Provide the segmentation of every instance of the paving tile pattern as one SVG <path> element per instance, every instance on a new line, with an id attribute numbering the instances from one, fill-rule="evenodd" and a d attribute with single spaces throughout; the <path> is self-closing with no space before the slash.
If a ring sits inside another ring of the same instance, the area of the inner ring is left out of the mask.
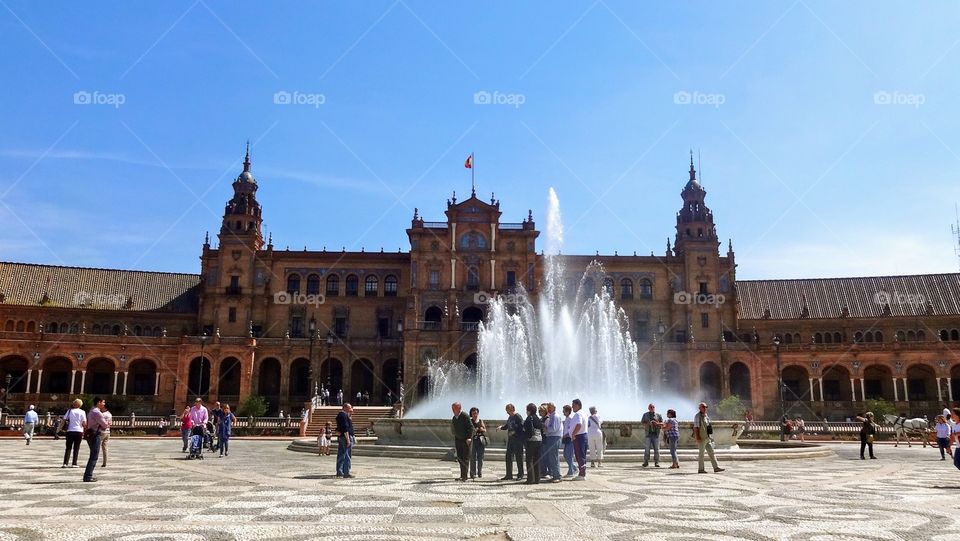
<path id="1" fill-rule="evenodd" d="M 112 440 L 109 467 L 97 470 L 98 483 L 82 483 L 82 468 L 60 468 L 64 441 L 38 440 L 28 447 L 18 440 L 0 440 L 0 541 L 56 540 L 289 541 L 316 539 L 412 540 L 423 539 L 545 540 L 549 539 L 690 540 L 955 540 L 960 529 L 960 472 L 929 449 L 879 448 L 880 460 L 859 461 L 854 446 L 838 446 L 834 458 L 732 463 L 724 474 L 697 475 L 695 463 L 685 463 L 680 470 L 657 469 L 619 463 L 591 470 L 586 483 L 567 482 L 532 486 L 497 481 L 503 474 L 503 464 L 488 463 L 483 480 L 455 483 L 456 464 L 448 462 L 357 457 L 354 480 L 334 478 L 334 457 L 319 457 L 286 451 L 284 442 L 233 441 L 231 457 L 221 458 L 209 453 L 204 461 L 185 461 L 176 440 Z"/>

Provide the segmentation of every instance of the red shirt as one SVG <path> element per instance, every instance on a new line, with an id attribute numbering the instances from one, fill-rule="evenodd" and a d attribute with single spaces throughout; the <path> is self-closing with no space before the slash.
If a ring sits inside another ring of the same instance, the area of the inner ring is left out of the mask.
<path id="1" fill-rule="evenodd" d="M 181 429 L 191 429 L 192 427 L 192 422 L 189 415 L 190 414 L 186 414 L 182 417 L 181 422 Z"/>

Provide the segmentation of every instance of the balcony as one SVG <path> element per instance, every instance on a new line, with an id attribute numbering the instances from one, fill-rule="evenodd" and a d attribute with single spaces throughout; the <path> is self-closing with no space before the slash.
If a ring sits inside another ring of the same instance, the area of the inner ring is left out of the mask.
<path id="1" fill-rule="evenodd" d="M 477 332 L 479 329 L 480 322 L 460 322 L 460 330 L 464 332 Z"/>
<path id="2" fill-rule="evenodd" d="M 439 321 L 421 321 L 417 323 L 420 330 L 429 331 L 437 331 L 441 330 L 442 323 Z"/>
<path id="3" fill-rule="evenodd" d="M 242 293 L 242 287 L 238 286 L 226 286 L 225 289 L 225 294 L 228 295 L 241 295 Z"/>

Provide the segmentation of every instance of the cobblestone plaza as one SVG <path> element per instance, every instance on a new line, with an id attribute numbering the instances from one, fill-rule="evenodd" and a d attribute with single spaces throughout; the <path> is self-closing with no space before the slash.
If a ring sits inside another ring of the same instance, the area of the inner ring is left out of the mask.
<path id="1" fill-rule="evenodd" d="M 54 540 L 159 539 L 182 540 L 431 539 L 698 539 L 702 540 L 955 539 L 960 523 L 960 473 L 932 449 L 878 446 L 878 460 L 859 461 L 855 444 L 832 445 L 836 456 L 812 460 L 776 460 L 726 463 L 726 473 L 697 475 L 695 463 L 685 462 L 679 471 L 641 468 L 639 464 L 613 463 L 590 471 L 587 482 L 528 485 L 497 481 L 504 471 L 501 462 L 488 462 L 483 480 L 455 483 L 455 462 L 355 457 L 355 480 L 334 479 L 334 459 L 287 451 L 285 441 L 236 440 L 227 459 L 209 453 L 204 461 L 184 461 L 178 439 L 112 439 L 108 468 L 97 470 L 98 483 L 81 483 L 86 450 L 81 453 L 81 468 L 60 468 L 64 442 L 42 439 L 28 447 L 14 438 L 0 441 L 0 540 Z"/>

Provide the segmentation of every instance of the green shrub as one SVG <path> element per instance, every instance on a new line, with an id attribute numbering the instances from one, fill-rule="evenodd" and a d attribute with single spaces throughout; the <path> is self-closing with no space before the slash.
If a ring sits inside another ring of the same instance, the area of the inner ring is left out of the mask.
<path id="1" fill-rule="evenodd" d="M 239 408 L 238 413 L 239 416 L 254 417 L 262 417 L 268 410 L 269 404 L 265 398 L 259 395 L 250 395 L 245 399 L 243 400 Z"/>
<path id="2" fill-rule="evenodd" d="M 864 405 L 865 410 L 863 413 L 867 411 L 874 413 L 874 417 L 877 422 L 882 422 L 883 416 L 888 414 L 897 416 L 896 407 L 893 403 L 881 398 L 873 398 L 865 400 Z"/>
<path id="3" fill-rule="evenodd" d="M 715 405 L 717 419 L 722 420 L 742 420 L 747 408 L 742 402 L 740 398 L 736 395 L 730 395 Z"/>

